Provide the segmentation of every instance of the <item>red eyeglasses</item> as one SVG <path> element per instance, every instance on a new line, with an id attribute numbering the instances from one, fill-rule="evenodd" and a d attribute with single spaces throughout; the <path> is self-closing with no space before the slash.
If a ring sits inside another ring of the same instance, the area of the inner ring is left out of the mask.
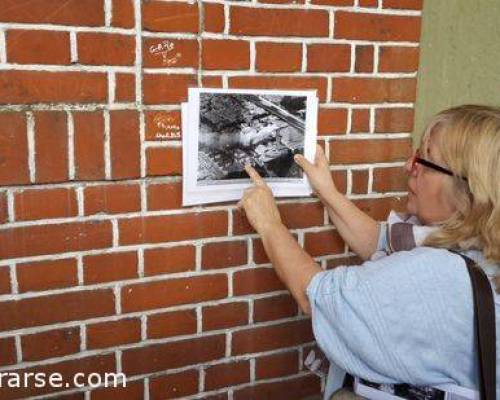
<path id="1" fill-rule="evenodd" d="M 466 181 L 467 181 L 467 178 L 460 176 L 458 176 L 455 174 L 450 170 L 436 164 L 432 162 L 421 158 L 419 150 L 417 149 L 414 154 L 411 160 L 410 167 L 412 172 L 415 171 L 416 165 L 417 163 L 434 170 L 445 174 L 451 176 L 456 176 Z"/>

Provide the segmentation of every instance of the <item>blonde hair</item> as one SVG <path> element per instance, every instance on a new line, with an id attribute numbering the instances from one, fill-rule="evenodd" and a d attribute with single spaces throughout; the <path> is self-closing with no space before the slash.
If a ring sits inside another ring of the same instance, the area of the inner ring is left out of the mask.
<path id="1" fill-rule="evenodd" d="M 475 249 L 482 251 L 488 262 L 500 263 L 500 108 L 475 105 L 465 105 L 446 110 L 436 115 L 429 123 L 421 140 L 426 141 L 433 132 L 439 132 L 438 145 L 443 162 L 456 176 L 445 188 L 454 199 L 456 211 L 450 218 L 441 224 L 439 229 L 426 240 L 425 245 L 466 250 Z M 500 274 L 495 277 L 496 290 L 500 293 Z"/>

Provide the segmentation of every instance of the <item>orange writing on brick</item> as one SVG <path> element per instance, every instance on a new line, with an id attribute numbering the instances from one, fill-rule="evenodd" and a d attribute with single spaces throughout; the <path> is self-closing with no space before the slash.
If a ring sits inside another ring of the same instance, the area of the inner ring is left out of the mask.
<path id="1" fill-rule="evenodd" d="M 159 131 L 155 133 L 155 137 L 159 139 L 180 138 L 181 136 L 180 131 L 181 133 L 180 126 L 174 122 L 176 122 L 174 118 L 170 115 L 159 113 L 153 119 L 154 125 Z"/>
<path id="2" fill-rule="evenodd" d="M 177 63 L 181 56 L 182 55 L 178 52 L 174 54 L 171 54 L 175 47 L 174 43 L 168 40 L 163 40 L 163 41 L 155 45 L 150 46 L 149 51 L 154 56 L 161 56 L 163 65 L 169 66 L 174 65 Z"/>

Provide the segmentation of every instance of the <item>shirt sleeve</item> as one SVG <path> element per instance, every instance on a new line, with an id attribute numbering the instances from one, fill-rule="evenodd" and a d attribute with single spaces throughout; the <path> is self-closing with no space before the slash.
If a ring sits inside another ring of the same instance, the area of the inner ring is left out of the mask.
<path id="1" fill-rule="evenodd" d="M 399 252 L 375 261 L 368 261 L 360 266 L 352 267 L 343 266 L 316 274 L 308 285 L 307 292 L 311 306 L 313 329 L 317 342 L 329 359 L 351 374 L 379 383 L 390 383 L 403 382 L 415 384 L 455 383 L 445 372 L 454 361 L 460 364 L 460 359 L 454 360 L 452 353 L 457 353 L 453 337 L 453 325 L 450 321 L 450 316 L 456 309 L 457 315 L 463 315 L 464 311 L 452 295 L 446 296 L 442 291 L 451 280 L 459 281 L 452 291 L 463 291 L 466 298 L 470 293 L 470 285 L 465 268 L 459 269 L 458 274 L 461 279 L 457 279 L 457 262 L 449 252 L 440 249 L 418 248 L 408 252 Z M 471 301 L 470 306 L 470 317 L 473 318 Z"/>

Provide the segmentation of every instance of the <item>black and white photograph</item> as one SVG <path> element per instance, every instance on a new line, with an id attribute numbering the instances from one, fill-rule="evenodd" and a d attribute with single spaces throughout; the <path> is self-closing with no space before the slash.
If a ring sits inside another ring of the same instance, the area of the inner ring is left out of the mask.
<path id="1" fill-rule="evenodd" d="M 295 154 L 304 152 L 306 96 L 203 93 L 200 97 L 200 115 L 197 180 L 201 184 L 216 184 L 220 181 L 249 178 L 244 169 L 245 164 L 251 164 L 263 178 L 302 178 L 302 171 L 292 159 Z"/>
<path id="2" fill-rule="evenodd" d="M 294 154 L 302 154 L 312 161 L 315 151 L 317 116 L 317 99 L 315 90 L 283 91 L 240 89 L 189 89 L 188 103 L 183 105 L 182 115 L 183 119 L 184 204 L 187 205 L 239 199 L 245 188 L 252 184 L 244 168 L 246 164 L 251 164 L 267 182 L 277 197 L 304 196 L 312 193 L 303 170 L 294 162 Z"/>

